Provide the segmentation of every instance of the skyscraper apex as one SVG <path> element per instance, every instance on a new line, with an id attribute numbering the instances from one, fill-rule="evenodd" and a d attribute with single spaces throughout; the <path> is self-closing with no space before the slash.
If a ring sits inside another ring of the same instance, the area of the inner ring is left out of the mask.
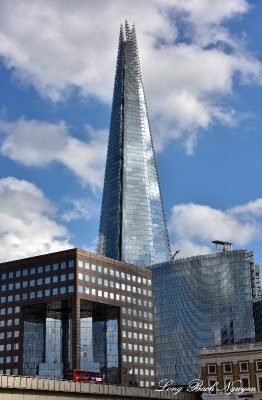
<path id="1" fill-rule="evenodd" d="M 166 261 L 170 259 L 170 248 L 157 171 L 144 91 L 136 39 L 135 26 L 130 29 L 126 20 L 124 29 L 121 24 L 115 79 L 111 118 L 107 157 L 98 242 L 98 253 L 116 259 L 143 266 L 149 266 L 155 263 Z"/>
<path id="2" fill-rule="evenodd" d="M 125 24 L 125 30 L 123 30 L 123 26 L 122 23 L 120 27 L 120 31 L 122 31 L 123 35 L 125 40 L 128 41 L 133 39 L 136 40 L 135 26 L 133 23 L 131 30 L 128 23 L 126 19 Z"/>

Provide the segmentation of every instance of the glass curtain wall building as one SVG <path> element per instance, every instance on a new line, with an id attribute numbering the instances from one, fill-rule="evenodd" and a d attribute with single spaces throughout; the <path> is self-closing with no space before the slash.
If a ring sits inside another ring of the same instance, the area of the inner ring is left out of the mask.
<path id="1" fill-rule="evenodd" d="M 152 266 L 153 280 L 155 331 L 155 348 L 156 374 L 159 379 L 175 379 L 177 384 L 187 385 L 190 381 L 200 377 L 200 348 L 223 345 L 255 340 L 255 333 L 253 313 L 253 301 L 256 295 L 255 280 L 255 267 L 252 253 L 245 250 L 233 250 L 177 260 Z"/>
<path id="2" fill-rule="evenodd" d="M 136 35 L 134 25 L 131 30 L 126 22 L 125 31 L 121 26 L 114 90 L 108 148 L 102 203 L 97 253 L 115 259 L 142 266 L 147 266 L 157 263 L 166 261 L 170 259 L 170 248 L 157 171 L 148 117 L 137 46 Z"/>

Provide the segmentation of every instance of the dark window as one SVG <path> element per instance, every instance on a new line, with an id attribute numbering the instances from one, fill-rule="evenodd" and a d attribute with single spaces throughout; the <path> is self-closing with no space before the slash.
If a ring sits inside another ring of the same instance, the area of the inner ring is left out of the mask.
<path id="1" fill-rule="evenodd" d="M 244 372 L 242 371 L 248 371 L 248 362 L 240 362 L 240 371 Z"/>
<path id="2" fill-rule="evenodd" d="M 227 363 L 229 364 L 224 364 L 224 371 L 227 372 L 232 372 L 232 367 L 231 363 Z"/>
<path id="3" fill-rule="evenodd" d="M 216 394 L 217 392 L 216 381 L 214 380 L 210 380 L 209 383 L 210 394 Z"/>
<path id="4" fill-rule="evenodd" d="M 249 386 L 249 379 L 247 378 L 241 378 L 241 384 L 242 388 L 248 388 Z"/>
<path id="5" fill-rule="evenodd" d="M 216 366 L 214 365 L 208 365 L 208 373 L 211 374 L 216 372 Z"/>
<path id="6" fill-rule="evenodd" d="M 261 393 L 262 391 L 262 377 L 259 377 L 258 380 L 258 389 Z"/>
<path id="7" fill-rule="evenodd" d="M 262 370 L 262 360 L 260 360 L 256 362 L 257 370 Z"/>

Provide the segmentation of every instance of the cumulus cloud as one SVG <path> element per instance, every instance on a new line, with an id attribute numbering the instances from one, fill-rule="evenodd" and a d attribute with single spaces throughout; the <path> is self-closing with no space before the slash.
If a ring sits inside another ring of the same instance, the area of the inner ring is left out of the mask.
<path id="1" fill-rule="evenodd" d="M 45 253 L 62 250 L 73 247 L 70 243 L 68 238 L 69 234 L 64 226 L 59 224 L 55 220 L 55 209 L 40 189 L 30 182 L 10 177 L 0 179 L 0 195 L 1 199 L 0 208 L 0 245 L 1 249 L 0 260 L 5 261 L 22 258 Z"/>
<path id="2" fill-rule="evenodd" d="M 186 239 L 178 239 L 174 245 L 171 244 L 172 254 L 176 254 L 175 253 L 179 248 L 179 253 L 175 256 L 177 260 L 177 258 L 182 258 L 194 256 L 204 254 L 209 254 L 211 250 L 210 246 L 205 245 L 194 242 L 192 240 Z"/>
<path id="3" fill-rule="evenodd" d="M 80 219 L 83 220 L 88 220 L 93 217 L 93 216 L 98 214 L 99 210 L 99 209 L 98 205 L 89 199 L 81 198 L 77 198 L 79 199 L 66 199 L 66 203 L 69 205 L 69 209 L 65 212 L 63 213 L 62 218 L 65 222 L 71 222 L 71 221 Z"/>
<path id="4" fill-rule="evenodd" d="M 202 25 L 206 23 L 211 23 L 218 24 L 225 19 L 229 19 L 236 14 L 239 14 L 247 12 L 249 8 L 248 3 L 244 0 L 231 0 L 224 2 L 214 2 L 211 8 L 209 0 L 177 0 L 176 3 L 178 8 L 187 12 L 187 18 L 193 22 L 198 25 Z"/>
<path id="5" fill-rule="evenodd" d="M 84 184 L 88 184 L 93 189 L 101 188 L 103 180 L 106 150 L 107 130 L 101 130 L 95 131 L 89 125 L 85 126 L 87 141 L 82 141 L 70 135 L 69 129 L 65 122 L 51 123 L 44 121 L 20 119 L 14 122 L 0 121 L 0 131 L 4 136 L 0 149 L 1 153 L 6 156 L 27 166 L 43 167 L 52 162 L 57 162 L 61 163 L 71 170 L 75 175 L 79 177 Z"/>
<path id="6" fill-rule="evenodd" d="M 73 0 L 64 2 L 49 0 L 43 2 L 14 0 L 2 4 L 0 20 L 0 54 L 6 67 L 12 69 L 14 75 L 25 84 L 33 85 L 43 96 L 58 100 L 69 94 L 72 88 L 77 88 L 82 95 L 95 97 L 104 102 L 111 102 L 116 52 L 116 42 L 120 23 L 127 18 L 136 24 L 150 116 L 159 149 L 172 139 L 182 140 L 188 153 L 192 153 L 197 142 L 199 130 L 207 130 L 214 121 L 231 125 L 237 122 L 241 116 L 236 110 L 229 109 L 223 105 L 223 97 L 234 93 L 235 83 L 241 79 L 242 84 L 261 83 L 262 72 L 261 64 L 248 52 L 242 39 L 231 34 L 225 23 L 230 19 L 242 16 L 250 10 L 248 0 L 219 0 L 210 6 L 210 0 L 153 0 L 149 2 L 144 0 L 116 0 L 112 2 L 101 0 L 94 2 L 78 0 L 76 8 Z M 74 141 L 70 148 L 78 147 Z"/>
<path id="7" fill-rule="evenodd" d="M 0 132 L 6 135 L 1 146 L 1 153 L 11 158 L 28 166 L 44 166 L 55 160 L 56 156 L 60 153 L 61 149 L 67 147 L 68 141 L 68 130 L 66 125 L 63 121 L 56 124 L 34 120 L 26 120 L 22 118 L 14 122 L 0 121 Z"/>
<path id="8" fill-rule="evenodd" d="M 176 248 L 180 248 L 182 257 L 206 253 L 210 252 L 210 245 L 213 240 L 229 241 L 238 246 L 247 246 L 251 241 L 260 237 L 262 233 L 261 225 L 256 217 L 262 216 L 262 198 L 244 205 L 237 206 L 226 211 L 218 210 L 206 205 L 194 204 L 193 203 L 176 205 L 172 208 L 172 214 L 169 224 L 170 232 L 176 236 Z"/>
<path id="9" fill-rule="evenodd" d="M 230 213 L 233 214 L 239 215 L 243 214 L 248 215 L 252 215 L 257 217 L 262 216 L 262 198 L 260 198 L 254 201 L 250 201 L 248 204 L 236 206 L 230 209 Z"/>

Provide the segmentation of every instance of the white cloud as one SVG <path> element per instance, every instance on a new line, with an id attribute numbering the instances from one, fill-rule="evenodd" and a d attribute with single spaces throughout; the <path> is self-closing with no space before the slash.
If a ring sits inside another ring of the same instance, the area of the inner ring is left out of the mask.
<path id="1" fill-rule="evenodd" d="M 191 240 L 184 239 L 180 239 L 174 244 L 176 245 L 171 245 L 172 250 L 172 254 L 175 254 L 175 250 L 179 250 L 179 253 L 175 256 L 176 260 L 178 258 L 182 258 L 194 256 L 203 254 L 207 254 L 211 252 L 211 248 L 209 246 L 201 244 L 196 243 Z"/>
<path id="2" fill-rule="evenodd" d="M 192 204 L 194 203 L 175 205 L 172 209 L 172 214 L 169 224 L 170 232 L 176 236 L 176 243 L 175 247 L 182 250 L 179 256 L 183 257 L 188 256 L 205 253 L 209 252 L 211 243 L 214 240 L 230 241 L 237 246 L 247 246 L 251 241 L 261 237 L 262 232 L 260 224 L 258 220 L 254 216 L 258 217 L 262 215 L 262 198 L 255 201 L 241 206 L 237 206 L 226 211 L 218 210 L 206 205 Z"/>
<path id="3" fill-rule="evenodd" d="M 34 120 L 29 121 L 22 118 L 12 123 L 4 121 L 0 121 L 0 131 L 6 135 L 1 147 L 1 153 L 7 156 L 28 166 L 44 166 L 55 160 L 59 152 L 67 146 L 68 142 L 68 132 L 66 124 L 62 122 L 57 123 L 57 124 Z"/>
<path id="4" fill-rule="evenodd" d="M 214 43 L 221 41 L 238 46 L 238 42 L 234 41 L 232 36 L 224 26 L 222 25 L 225 20 L 241 16 L 249 11 L 250 7 L 249 3 L 245 0 L 230 0 L 226 1 L 212 2 L 212 7 L 210 7 L 210 0 L 176 0 L 176 9 L 185 14 L 185 20 L 192 26 L 194 39 L 196 41 L 202 41 L 202 45 L 208 45 L 211 41 Z"/>
<path id="5" fill-rule="evenodd" d="M 248 203 L 244 205 L 239 205 L 234 207 L 229 210 L 231 214 L 241 215 L 242 214 L 248 215 L 252 215 L 256 217 L 262 216 L 262 198 L 260 198 L 254 201 L 251 201 Z"/>
<path id="6" fill-rule="evenodd" d="M 33 184 L 24 180 L 20 180 L 10 177 L 0 179 L 0 195 L 1 199 L 0 208 L 0 245 L 1 249 L 0 260 L 4 261 L 32 256 L 55 251 L 58 251 L 73 247 L 69 242 L 67 229 L 55 221 L 55 209 L 39 188 Z"/>
<path id="7" fill-rule="evenodd" d="M 103 100 L 110 101 L 112 96 L 112 86 L 116 52 L 116 39 L 118 35 L 119 25 L 128 17 L 143 26 L 145 11 L 151 23 L 147 30 L 150 35 L 157 29 L 164 36 L 170 35 L 169 30 L 164 17 L 159 13 L 157 4 L 148 5 L 137 0 L 130 3 L 118 0 L 113 3 L 101 0 L 95 2 L 77 1 L 77 8 L 73 0 L 68 0 L 63 4 L 59 1 L 36 2 L 32 0 L 28 0 L 27 4 L 20 0 L 15 0 L 12 5 L 7 3 L 3 5 L 1 23 L 0 50 L 6 64 L 10 67 L 14 67 L 19 77 L 26 83 L 31 83 L 44 95 L 50 96 L 54 100 L 58 99 L 73 86 L 79 87 L 85 94 L 96 95 Z M 26 11 L 26 22 L 24 17 Z"/>
<path id="8" fill-rule="evenodd" d="M 223 96 L 234 93 L 235 84 L 239 76 L 243 84 L 261 83 L 262 70 L 259 62 L 249 54 L 242 39 L 231 34 L 224 23 L 230 19 L 243 16 L 251 9 L 247 0 L 219 0 L 210 4 L 210 0 L 153 0 L 149 2 L 145 0 L 115 0 L 111 2 L 104 0 L 92 1 L 78 0 L 76 8 L 74 0 L 64 2 L 49 0 L 43 2 L 14 0 L 2 4 L 0 19 L 0 53 L 5 64 L 23 83 L 33 85 L 41 94 L 55 100 L 63 98 L 73 88 L 77 87 L 82 95 L 97 96 L 101 101 L 111 102 L 116 53 L 116 43 L 119 26 L 125 19 L 136 23 L 139 46 L 141 56 L 150 115 L 159 147 L 163 146 L 170 139 L 182 139 L 189 153 L 193 151 L 198 139 L 197 130 L 205 130 L 216 121 L 231 125 L 241 117 L 236 111 L 223 106 Z M 77 148 L 77 143 L 73 142 L 70 149 Z"/>
<path id="9" fill-rule="evenodd" d="M 107 130 L 94 130 L 89 126 L 85 126 L 86 133 L 88 141 L 84 142 L 69 135 L 69 129 L 64 122 L 55 123 L 33 120 L 26 120 L 21 117 L 18 121 L 12 122 L 0 121 L 0 133 L 4 134 L 4 138 L 1 145 L 0 150 L 2 154 L 25 165 L 41 167 L 47 165 L 52 162 L 60 162 L 68 168 L 81 179 L 84 184 L 90 185 L 92 189 L 100 188 L 103 182 L 107 135 Z"/>
<path id="10" fill-rule="evenodd" d="M 196 131 L 200 129 L 206 130 L 216 121 L 231 126 L 242 120 L 243 115 L 231 108 L 222 107 L 222 99 L 225 95 L 229 96 L 233 94 L 234 88 L 234 78 L 237 72 L 241 73 L 242 81 L 248 82 L 261 79 L 262 73 L 261 65 L 247 55 L 242 54 L 226 54 L 223 50 L 212 48 L 204 51 L 199 45 L 179 45 L 172 49 L 164 47 L 158 50 L 157 65 L 148 75 L 147 79 L 150 97 L 150 108 L 153 113 L 154 120 L 161 122 L 158 128 L 157 145 L 161 148 L 167 140 L 182 138 L 189 153 L 193 150 L 189 144 L 193 138 L 196 145 Z M 155 49 L 145 61 L 154 59 Z M 166 86 L 162 86 L 162 82 L 166 82 Z"/>
<path id="11" fill-rule="evenodd" d="M 80 219 L 83 220 L 87 220 L 87 221 L 99 212 L 99 208 L 96 203 L 95 203 L 89 199 L 79 198 L 77 199 L 66 199 L 66 201 L 70 206 L 70 208 L 62 215 L 62 219 L 66 222 L 70 222 L 74 220 Z"/>

